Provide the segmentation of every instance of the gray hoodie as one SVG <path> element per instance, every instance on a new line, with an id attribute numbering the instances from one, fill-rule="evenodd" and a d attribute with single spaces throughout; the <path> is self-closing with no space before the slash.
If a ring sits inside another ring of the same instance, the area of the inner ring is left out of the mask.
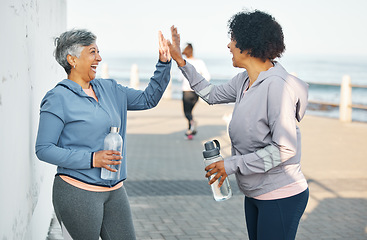
<path id="1" fill-rule="evenodd" d="M 229 131 L 232 147 L 232 156 L 223 160 L 227 175 L 235 174 L 239 188 L 247 197 L 255 197 L 282 187 L 305 178 L 300 169 L 301 149 L 301 134 L 296 122 L 301 120 L 305 113 L 308 101 L 308 85 L 304 82 L 288 73 L 279 63 L 275 62 L 273 67 L 267 71 L 261 72 L 254 84 L 244 93 L 249 84 L 249 79 L 246 71 L 240 73 L 227 83 L 218 86 L 211 84 L 198 74 L 193 66 L 188 63 L 180 68 L 182 72 L 189 81 L 192 88 L 209 104 L 230 103 L 235 103 L 231 121 L 229 125 Z"/>

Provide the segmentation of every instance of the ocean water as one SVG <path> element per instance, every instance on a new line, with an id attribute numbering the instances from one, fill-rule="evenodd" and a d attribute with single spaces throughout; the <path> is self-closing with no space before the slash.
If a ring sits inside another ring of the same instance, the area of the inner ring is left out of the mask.
<path id="1" fill-rule="evenodd" d="M 367 58 L 357 57 L 305 56 L 285 56 L 278 60 L 288 72 L 293 74 L 310 84 L 309 91 L 309 100 L 314 101 L 329 102 L 338 104 L 340 100 L 340 87 L 326 84 L 340 84 L 344 75 L 350 75 L 352 84 L 364 86 L 367 86 Z M 103 61 L 99 68 L 97 78 L 101 73 L 101 65 L 107 64 L 110 78 L 113 78 L 123 85 L 129 86 L 131 66 L 137 64 L 139 71 L 140 89 L 144 89 L 153 73 L 157 62 L 159 58 L 153 57 L 137 57 L 115 56 L 112 55 L 103 57 Z M 213 84 L 220 84 L 229 80 L 235 75 L 244 70 L 232 67 L 232 55 L 218 57 L 209 57 L 203 58 L 211 75 Z M 306 114 L 335 118 L 339 118 L 339 108 L 327 105 L 309 104 Z M 181 90 L 181 84 L 178 80 L 179 71 L 176 64 L 173 61 L 172 70 L 172 98 L 181 99 L 182 95 Z M 352 88 L 352 104 L 358 104 L 367 105 L 367 88 Z M 367 122 L 367 110 L 359 109 L 353 109 L 352 116 L 353 121 Z"/>

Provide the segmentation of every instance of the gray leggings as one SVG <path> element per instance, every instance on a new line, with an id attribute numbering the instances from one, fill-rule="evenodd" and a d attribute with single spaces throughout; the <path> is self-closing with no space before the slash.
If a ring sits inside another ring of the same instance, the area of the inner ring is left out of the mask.
<path id="1" fill-rule="evenodd" d="M 62 222 L 71 236 L 75 240 L 98 240 L 100 235 L 103 240 L 122 240 L 135 239 L 135 232 L 132 219 L 130 207 L 125 189 L 126 188 L 122 187 L 116 190 L 107 192 L 95 192 L 83 190 L 73 186 L 67 183 L 58 176 L 54 178 L 53 193 L 53 203 L 56 215 L 60 223 Z"/>

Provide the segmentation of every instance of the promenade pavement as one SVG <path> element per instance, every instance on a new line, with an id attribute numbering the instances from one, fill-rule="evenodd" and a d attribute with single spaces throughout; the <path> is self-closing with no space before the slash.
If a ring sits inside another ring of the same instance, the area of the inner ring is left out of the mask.
<path id="1" fill-rule="evenodd" d="M 225 157 L 230 155 L 230 143 L 227 131 L 227 125 L 234 105 L 222 105 L 210 106 L 200 100 L 194 110 L 194 115 L 198 122 L 198 133 L 193 140 L 187 140 L 184 135 L 187 124 L 182 111 L 181 100 L 162 100 L 156 108 L 150 110 L 128 113 L 127 144 L 128 178 L 125 183 L 131 206 L 137 239 L 195 239 L 199 240 L 212 239 L 248 239 L 244 219 L 243 194 L 239 192 L 234 176 L 229 177 L 234 196 L 225 202 L 215 202 L 205 176 L 202 154 L 204 142 L 214 139 L 220 140 L 221 146 L 221 153 Z M 339 240 L 345 239 L 358 240 L 367 239 L 367 146 L 367 123 L 343 123 L 338 120 L 307 115 L 299 125 L 302 133 L 302 169 L 309 183 L 310 197 L 308 205 L 300 223 L 296 240 L 332 239 Z M 53 219 L 48 240 L 62 239 L 58 223 Z"/>

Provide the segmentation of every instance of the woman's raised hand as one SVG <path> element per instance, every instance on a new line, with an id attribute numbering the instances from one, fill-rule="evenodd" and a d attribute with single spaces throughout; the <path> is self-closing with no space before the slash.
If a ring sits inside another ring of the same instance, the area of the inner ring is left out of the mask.
<path id="1" fill-rule="evenodd" d="M 168 45 L 168 40 L 165 39 L 161 31 L 158 32 L 159 44 L 159 58 L 161 62 L 167 62 L 171 60 L 171 57 Z"/>
<path id="2" fill-rule="evenodd" d="M 177 63 L 179 67 L 181 67 L 185 65 L 186 63 L 182 56 L 181 50 L 180 47 L 180 34 L 178 34 L 177 28 L 173 26 L 171 28 L 172 40 L 172 44 L 169 40 L 168 42 L 169 50 L 172 57 Z"/>
<path id="3" fill-rule="evenodd" d="M 117 161 L 121 159 L 122 159 L 121 153 L 117 151 L 111 150 L 104 150 L 96 152 L 95 151 L 94 160 L 94 167 L 103 168 L 113 172 L 115 172 L 118 170 L 113 169 L 107 165 L 117 165 L 121 164 L 121 161 Z"/>

